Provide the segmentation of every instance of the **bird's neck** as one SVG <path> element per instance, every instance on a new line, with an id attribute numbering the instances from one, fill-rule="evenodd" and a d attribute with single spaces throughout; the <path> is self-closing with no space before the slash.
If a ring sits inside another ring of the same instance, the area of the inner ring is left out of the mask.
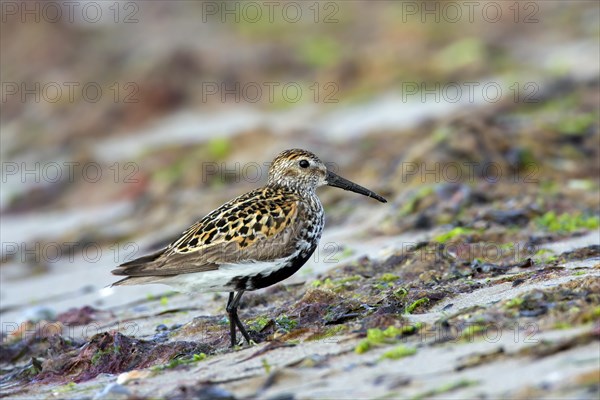
<path id="1" fill-rule="evenodd" d="M 300 182 L 293 180 L 283 180 L 279 181 L 271 181 L 266 185 L 276 190 L 282 190 L 294 193 L 302 197 L 316 197 L 315 189 Z"/>
<path id="2" fill-rule="evenodd" d="M 292 183 L 269 182 L 266 186 L 273 190 L 286 192 L 294 195 L 303 200 L 303 202 L 307 204 L 310 209 L 314 209 L 316 211 L 322 209 L 322 206 L 318 197 L 314 189 L 310 187 L 299 185 Z"/>

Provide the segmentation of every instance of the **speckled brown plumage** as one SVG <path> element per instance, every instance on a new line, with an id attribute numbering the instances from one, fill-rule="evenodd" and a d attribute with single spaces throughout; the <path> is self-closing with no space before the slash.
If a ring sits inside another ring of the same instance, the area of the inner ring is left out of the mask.
<path id="1" fill-rule="evenodd" d="M 243 292 L 269 286 L 291 276 L 305 263 L 315 250 L 324 226 L 323 209 L 315 191 L 317 187 L 324 185 L 334 186 L 366 195 L 385 202 L 381 196 L 342 178 L 330 171 L 314 154 L 304 150 L 294 149 L 283 152 L 276 157 L 270 167 L 267 185 L 233 199 L 210 213 L 187 229 L 180 238 L 163 250 L 120 265 L 111 273 L 127 277 L 117 282 L 114 286 L 151 283 L 163 283 L 184 291 L 231 291 L 227 309 L 230 314 L 232 345 L 235 339 L 235 326 L 239 328 L 248 341 L 249 337 L 237 316 L 236 309 Z"/>
<path id="2" fill-rule="evenodd" d="M 293 191 L 265 187 L 245 194 L 223 205 L 206 216 L 186 230 L 179 239 L 157 254 L 156 258 L 149 260 L 140 259 L 121 265 L 113 274 L 132 276 L 159 276 L 206 271 L 217 268 L 222 263 L 268 261 L 289 255 L 293 250 L 293 241 L 284 239 L 293 237 L 298 233 L 306 215 L 312 211 L 304 205 L 300 206 L 301 198 Z M 302 216 L 298 220 L 300 209 Z"/>

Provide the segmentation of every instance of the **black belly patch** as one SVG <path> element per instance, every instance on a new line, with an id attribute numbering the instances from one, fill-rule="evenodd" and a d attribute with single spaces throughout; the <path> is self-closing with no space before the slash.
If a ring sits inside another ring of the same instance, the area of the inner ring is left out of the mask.
<path id="1" fill-rule="evenodd" d="M 235 288 L 236 291 L 245 290 L 255 290 L 267 287 L 279 282 L 288 278 L 298 271 L 306 262 L 311 256 L 316 249 L 316 245 L 314 245 L 306 252 L 300 254 L 295 258 L 289 261 L 286 265 L 267 275 L 259 274 L 252 276 L 241 276 L 233 278 L 227 285 Z"/>
<path id="2" fill-rule="evenodd" d="M 230 280 L 226 286 L 231 287 L 236 291 L 245 290 L 250 290 L 248 289 L 247 288 L 249 283 L 250 277 L 248 276 L 240 276 L 234 278 Z"/>

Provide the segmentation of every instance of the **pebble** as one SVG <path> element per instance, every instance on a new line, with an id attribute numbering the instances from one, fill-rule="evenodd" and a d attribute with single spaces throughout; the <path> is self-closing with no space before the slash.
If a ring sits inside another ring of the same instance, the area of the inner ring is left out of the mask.
<path id="1" fill-rule="evenodd" d="M 117 377 L 116 384 L 123 385 L 129 382 L 136 380 L 145 379 L 151 375 L 151 370 L 134 370 L 122 373 Z"/>
<path id="2" fill-rule="evenodd" d="M 93 398 L 95 400 L 116 400 L 127 399 L 131 396 L 131 392 L 124 386 L 117 383 L 111 383 L 104 387 L 102 391 L 98 392 Z"/>
<path id="3" fill-rule="evenodd" d="M 24 320 L 34 322 L 43 321 L 41 320 L 51 321 L 55 320 L 56 314 L 54 310 L 50 308 L 43 306 L 37 306 L 27 309 L 24 313 Z"/>

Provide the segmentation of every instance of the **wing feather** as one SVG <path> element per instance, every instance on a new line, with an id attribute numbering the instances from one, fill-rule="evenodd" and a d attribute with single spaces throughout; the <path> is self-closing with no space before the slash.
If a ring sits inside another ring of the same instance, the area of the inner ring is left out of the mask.
<path id="1" fill-rule="evenodd" d="M 134 277 L 163 276 L 217 270 L 221 264 L 240 264 L 277 259 L 291 254 L 294 250 L 293 237 L 297 234 L 299 207 L 299 199 L 265 189 L 261 189 L 241 196 L 215 210 L 186 230 L 179 239 L 161 251 L 124 263 L 111 272 L 115 275 Z"/>

